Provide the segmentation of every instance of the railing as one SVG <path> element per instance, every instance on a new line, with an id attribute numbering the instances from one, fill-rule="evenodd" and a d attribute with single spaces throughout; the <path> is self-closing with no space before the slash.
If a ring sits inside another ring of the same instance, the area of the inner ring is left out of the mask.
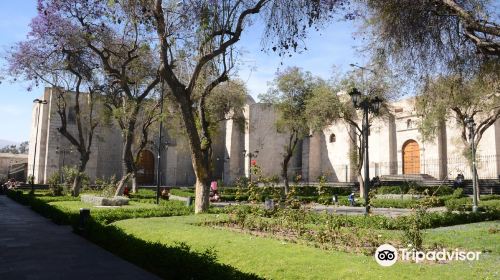
<path id="1" fill-rule="evenodd" d="M 443 175 L 453 180 L 459 172 L 464 175 L 466 179 L 472 179 L 471 170 L 469 161 L 463 157 L 459 156 L 443 159 L 429 159 L 422 156 L 420 160 L 420 174 L 427 174 L 439 179 Z M 484 156 L 477 156 L 476 160 L 478 176 L 481 179 L 498 179 L 500 172 L 500 156 L 496 155 L 486 155 Z M 403 161 L 399 161 L 395 162 L 370 162 L 370 174 L 374 176 L 403 174 Z"/>

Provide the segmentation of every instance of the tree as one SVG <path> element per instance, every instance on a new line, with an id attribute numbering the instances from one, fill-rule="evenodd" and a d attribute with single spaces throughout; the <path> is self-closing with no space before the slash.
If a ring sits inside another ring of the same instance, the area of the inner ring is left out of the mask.
<path id="1" fill-rule="evenodd" d="M 387 1 L 379 0 L 365 0 L 366 12 L 369 26 L 373 32 L 373 38 L 380 43 L 389 54 L 394 55 L 402 59 L 424 62 L 428 62 L 427 66 L 437 61 L 446 62 L 455 55 L 459 55 L 472 50 L 478 54 L 497 57 L 500 55 L 500 26 L 494 21 L 498 19 L 498 12 L 489 0 L 467 0 L 463 1 L 445 0 L 420 0 L 416 1 L 404 0 Z"/>
<path id="2" fill-rule="evenodd" d="M 371 50 L 389 57 L 406 72 L 411 75 L 420 74 L 426 75 L 427 73 L 435 71 L 440 72 L 452 71 L 458 66 L 463 67 L 465 64 L 457 65 L 458 60 L 467 61 L 469 65 L 480 64 L 482 60 L 497 59 L 500 55 L 500 27 L 498 23 L 498 12 L 489 0 L 466 0 L 462 1 L 448 0 L 396 0 L 392 1 L 376 0 L 365 0 L 365 12 L 372 41 Z"/>
<path id="3" fill-rule="evenodd" d="M 80 191 L 82 175 L 89 160 L 95 131 L 98 125 L 98 117 L 95 111 L 95 103 L 96 95 L 100 95 L 103 88 L 94 72 L 94 60 L 82 46 L 83 41 L 79 37 L 80 33 L 71 23 L 61 18 L 53 16 L 49 12 L 41 10 L 39 4 L 39 14 L 32 21 L 28 39 L 15 45 L 10 52 L 7 58 L 9 66 L 8 73 L 14 77 L 20 77 L 31 82 L 29 89 L 33 86 L 38 86 L 41 82 L 53 86 L 57 98 L 56 109 L 61 121 L 61 125 L 57 130 L 80 152 L 80 160 L 78 166 L 78 174 L 74 179 L 72 190 L 73 196 L 78 196 Z M 69 102 L 72 102 L 71 108 L 74 113 L 76 126 L 76 133 L 68 128 Z M 84 101 L 80 98 L 85 87 L 87 92 Z"/>
<path id="4" fill-rule="evenodd" d="M 416 111 L 420 115 L 421 119 L 419 128 L 425 141 L 433 140 L 438 132 L 439 128 L 438 124 L 442 123 L 450 119 L 454 119 L 461 131 L 460 138 L 464 146 L 464 155 L 472 165 L 470 150 L 472 144 L 476 149 L 485 131 L 497 121 L 500 117 L 500 68 L 498 63 L 490 63 L 484 65 L 479 71 L 473 74 L 463 75 L 456 74 L 444 76 L 440 76 L 428 81 L 427 85 L 416 99 Z M 465 121 L 467 117 L 475 119 L 477 126 L 474 139 L 467 137 L 467 125 Z"/>
<path id="5" fill-rule="evenodd" d="M 24 141 L 19 144 L 18 151 L 21 154 L 28 154 L 29 150 L 29 143 L 28 141 Z"/>
<path id="6" fill-rule="evenodd" d="M 276 123 L 278 132 L 287 134 L 287 143 L 284 145 L 283 158 L 281 165 L 282 170 L 281 175 L 283 179 L 285 187 L 285 192 L 287 195 L 289 190 L 288 173 L 288 166 L 299 142 L 310 133 L 308 122 L 306 107 L 307 101 L 311 96 L 317 79 L 313 77 L 311 73 L 303 71 L 296 67 L 286 68 L 283 72 L 277 73 L 272 85 L 266 93 L 259 96 L 262 101 L 272 104 L 276 109 L 278 116 Z"/>
<path id="7" fill-rule="evenodd" d="M 138 17 L 140 21 L 149 22 L 156 33 L 159 43 L 158 51 L 162 65 L 160 76 L 168 85 L 181 114 L 191 151 L 192 163 L 196 178 L 195 213 L 208 210 L 209 181 L 211 177 L 210 170 L 210 156 L 211 137 L 208 129 L 210 125 L 206 115 L 206 99 L 218 85 L 228 80 L 230 71 L 236 58 L 235 45 L 241 38 L 243 30 L 249 23 L 251 16 L 262 13 L 270 34 L 275 32 L 277 39 L 275 49 L 296 49 L 300 37 L 305 34 L 303 30 L 322 19 L 343 1 L 273 1 L 269 0 L 241 1 L 188 1 L 190 3 L 173 1 L 144 1 L 130 2 L 131 3 L 141 2 L 137 10 L 142 12 Z M 192 108 L 197 106 L 197 112 Z"/>
<path id="8" fill-rule="evenodd" d="M 116 4 L 112 1 L 90 1 L 78 2 L 66 0 L 61 1 L 51 0 L 40 0 L 38 6 L 39 14 L 50 18 L 49 25 L 52 29 L 60 29 L 64 31 L 63 35 L 77 39 L 80 43 L 81 49 L 92 57 L 93 66 L 98 72 L 98 77 L 104 82 L 107 97 L 104 101 L 104 105 L 113 112 L 122 131 L 123 146 L 122 151 L 122 163 L 123 175 L 117 186 L 116 195 L 121 195 L 126 185 L 134 174 L 134 161 L 133 144 L 139 116 L 143 105 L 149 95 L 156 89 L 160 82 L 158 74 L 158 65 L 149 44 L 152 38 L 148 36 L 148 32 L 140 27 L 140 23 L 131 19 L 128 15 L 133 12 L 134 5 L 119 9 L 124 6 Z"/>
<path id="9" fill-rule="evenodd" d="M 16 146 L 18 145 L 8 145 L 1 148 L 0 149 L 0 153 L 4 153 L 21 154 L 28 154 L 28 149 L 29 143 L 28 141 L 24 141 L 19 144 L 19 147 Z"/>
<path id="10" fill-rule="evenodd" d="M 372 72 L 372 76 L 365 80 L 365 73 L 358 71 L 352 72 L 333 84 L 323 83 L 314 89 L 312 94 L 306 103 L 306 114 L 308 123 L 312 131 L 320 131 L 334 123 L 343 123 L 349 127 L 349 135 L 353 149 L 349 151 L 350 163 L 356 171 L 357 176 L 360 187 L 360 194 L 363 198 L 364 190 L 364 180 L 369 180 L 369 178 L 363 178 L 362 174 L 363 158 L 365 151 L 362 140 L 362 126 L 360 122 L 362 118 L 354 107 L 350 98 L 346 93 L 356 87 L 366 94 L 379 97 L 386 102 L 390 96 L 390 83 L 387 79 L 387 70 L 379 65 L 376 72 Z M 389 117 L 389 112 L 386 104 L 383 104 L 378 114 L 370 114 L 368 126 L 369 128 L 375 119 Z"/>

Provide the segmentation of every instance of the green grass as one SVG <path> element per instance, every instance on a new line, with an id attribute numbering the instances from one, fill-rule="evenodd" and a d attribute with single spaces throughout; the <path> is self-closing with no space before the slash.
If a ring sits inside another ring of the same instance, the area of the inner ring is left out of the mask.
<path id="1" fill-rule="evenodd" d="M 477 250 L 491 252 L 500 256 L 500 221 L 493 221 L 491 222 L 483 222 L 471 224 L 446 227 L 427 230 L 426 239 L 428 244 L 437 243 L 449 247 L 466 248 L 472 250 Z"/>
<path id="2" fill-rule="evenodd" d="M 98 211 L 111 211 L 115 209 L 152 209 L 160 207 L 150 203 L 142 203 L 133 201 L 129 201 L 129 205 L 118 207 L 99 207 L 91 204 L 78 201 L 55 201 L 53 202 L 49 202 L 49 204 L 55 206 L 60 209 L 66 212 L 78 212 L 80 208 L 87 208 L 91 209 L 91 212 Z"/>
<path id="3" fill-rule="evenodd" d="M 199 252 L 212 247 L 217 253 L 218 258 L 221 263 L 230 265 L 243 272 L 253 272 L 265 278 L 280 279 L 430 279 L 498 279 L 498 267 L 500 267 L 500 256 L 497 249 L 493 248 L 493 253 L 485 253 L 479 262 L 454 262 L 446 265 L 426 264 L 398 263 L 389 268 L 384 268 L 378 265 L 371 256 L 360 255 L 331 251 L 327 251 L 299 244 L 289 243 L 273 239 L 253 236 L 222 229 L 217 229 L 200 226 L 193 224 L 208 219 L 214 219 L 217 215 L 199 215 L 192 216 L 124 220 L 113 223 L 128 233 L 148 241 L 156 241 L 170 245 L 180 242 L 184 242 Z M 467 239 L 474 234 L 485 233 L 490 226 L 498 227 L 498 222 L 485 223 L 466 225 L 456 231 L 454 227 L 430 230 L 429 241 L 439 240 L 443 242 L 448 242 L 448 246 L 479 248 L 489 242 L 497 245 L 500 241 L 499 233 L 468 243 Z"/>
<path id="4" fill-rule="evenodd" d="M 171 189 L 170 192 L 170 194 L 177 196 L 184 197 L 194 197 L 195 194 L 193 189 Z"/>

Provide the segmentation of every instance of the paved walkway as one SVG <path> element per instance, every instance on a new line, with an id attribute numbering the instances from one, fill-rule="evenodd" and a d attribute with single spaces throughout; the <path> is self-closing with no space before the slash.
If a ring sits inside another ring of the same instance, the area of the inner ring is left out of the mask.
<path id="1" fill-rule="evenodd" d="M 16 279 L 122 279 L 157 279 L 159 278 L 116 256 L 75 234 L 69 226 L 59 226 L 44 218 L 28 208 L 13 201 L 4 195 L 0 195 L 0 279 L 5 280 Z"/>

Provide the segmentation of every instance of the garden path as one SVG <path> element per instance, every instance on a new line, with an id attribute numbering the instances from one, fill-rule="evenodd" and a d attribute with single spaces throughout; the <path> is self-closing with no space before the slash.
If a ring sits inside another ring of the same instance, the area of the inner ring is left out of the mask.
<path id="1" fill-rule="evenodd" d="M 0 279 L 4 280 L 17 279 L 118 279 L 122 280 L 129 279 L 160 279 L 154 275 L 118 257 L 77 235 L 73 233 L 71 227 L 57 225 L 39 215 L 28 208 L 13 201 L 4 195 L 0 195 Z"/>

